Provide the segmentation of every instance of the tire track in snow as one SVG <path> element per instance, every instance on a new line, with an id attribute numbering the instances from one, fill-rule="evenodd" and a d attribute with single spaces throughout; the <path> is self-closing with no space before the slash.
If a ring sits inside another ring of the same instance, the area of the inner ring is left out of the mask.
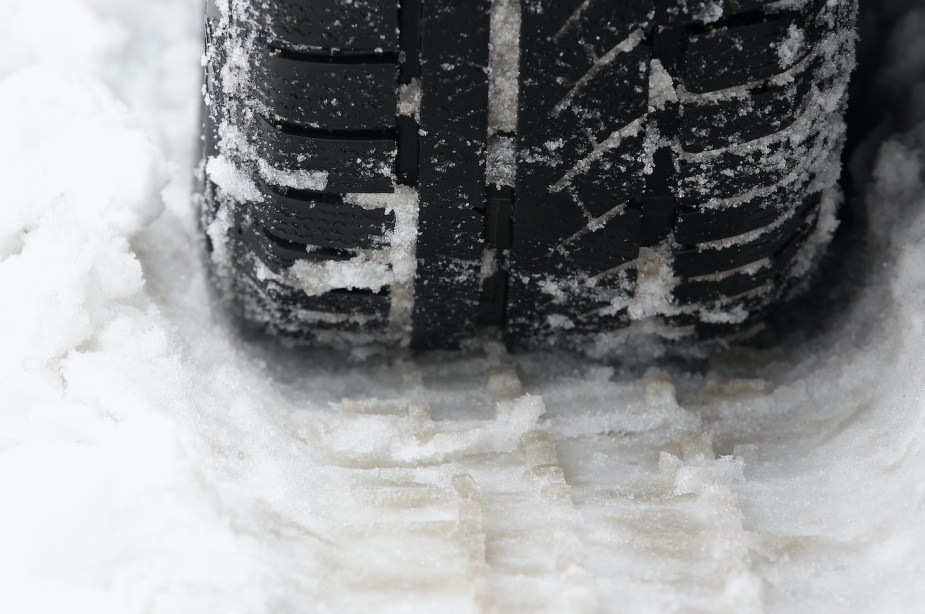
<path id="1" fill-rule="evenodd" d="M 365 606 L 401 603 L 401 591 L 412 590 L 432 596 L 434 607 L 452 606 L 467 612 L 590 612 L 599 610 L 593 580 L 584 568 L 570 492 L 553 440 L 539 421 L 545 411 L 542 398 L 523 393 L 521 381 L 499 345 L 489 349 L 494 366 L 480 385 L 488 388 L 494 414 L 484 419 L 434 420 L 428 405 L 411 401 L 347 400 L 301 429 L 300 437 L 314 455 L 339 476 L 321 498 L 335 565 L 327 584 L 338 591 L 352 591 Z"/>
<path id="2" fill-rule="evenodd" d="M 490 519 L 496 529 L 490 554 L 498 587 L 499 600 L 517 594 L 535 596 L 531 603 L 517 602 L 505 603 L 507 611 L 525 611 L 592 612 L 599 611 L 593 580 L 584 568 L 580 541 L 575 530 L 575 515 L 568 484 L 561 466 L 555 443 L 538 421 L 534 427 L 522 433 L 518 442 L 521 495 L 518 500 L 503 492 L 497 492 L 492 499 L 498 504 L 495 515 Z M 519 376 L 502 346 L 495 349 L 500 364 L 489 374 L 488 386 L 499 420 L 525 400 L 538 404 L 541 415 L 546 413 L 542 398 L 525 394 Z"/>
<path id="3" fill-rule="evenodd" d="M 721 611 L 756 612 L 764 611 L 764 587 L 753 560 L 755 551 L 760 549 L 759 537 L 748 530 L 745 512 L 738 503 L 737 489 L 744 483 L 744 459 L 739 455 L 718 457 L 698 418 L 675 429 L 633 432 L 631 419 L 623 420 L 624 433 L 611 416 L 603 423 L 561 436 L 558 443 L 565 472 L 573 478 L 571 490 L 580 538 L 586 553 L 586 565 L 595 578 L 602 603 L 619 603 L 624 611 L 667 611 L 683 603 L 688 611 L 713 611 L 719 602 L 729 607 Z M 679 412 L 674 385 L 666 375 L 650 371 L 643 385 L 644 404 L 654 414 L 661 408 Z"/>

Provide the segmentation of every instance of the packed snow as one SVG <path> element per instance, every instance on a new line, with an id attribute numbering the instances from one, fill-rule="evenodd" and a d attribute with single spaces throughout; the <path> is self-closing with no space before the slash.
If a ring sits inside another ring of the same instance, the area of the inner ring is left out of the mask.
<path id="1" fill-rule="evenodd" d="M 925 7 L 907 1 L 886 2 L 866 23 L 893 33 L 874 57 L 870 90 L 856 100 L 891 113 L 857 150 L 852 169 L 863 181 L 847 204 L 852 214 L 818 283 L 758 345 L 730 348 L 706 361 L 604 364 L 564 354 L 509 355 L 491 339 L 467 354 L 354 358 L 329 352 L 283 349 L 271 341 L 243 336 L 212 302 L 191 194 L 199 111 L 202 8 L 196 0 L 0 0 L 0 167 L 3 173 L 0 242 L 0 612 L 148 613 L 369 611 L 626 612 L 907 612 L 920 610 L 925 591 L 925 115 Z"/>

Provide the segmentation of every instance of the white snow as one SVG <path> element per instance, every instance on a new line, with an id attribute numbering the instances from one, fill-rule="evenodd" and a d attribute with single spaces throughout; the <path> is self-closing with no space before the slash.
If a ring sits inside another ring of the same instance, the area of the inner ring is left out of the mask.
<path id="1" fill-rule="evenodd" d="M 489 136 L 486 159 L 486 182 L 497 187 L 504 186 L 514 187 L 516 183 L 517 163 L 515 139 L 511 137 L 499 136 Z"/>
<path id="2" fill-rule="evenodd" d="M 489 98 L 488 113 L 489 133 L 490 137 L 499 132 L 515 133 L 517 129 L 520 59 L 520 45 L 521 13 L 520 0 L 492 0 L 491 11 L 489 53 Z"/>
<path id="3" fill-rule="evenodd" d="M 300 190 L 323 191 L 327 185 L 328 175 L 327 171 L 307 170 L 281 170 L 271 165 L 266 160 L 260 159 L 257 163 L 260 176 L 265 180 L 277 186 L 292 188 Z"/>
<path id="4" fill-rule="evenodd" d="M 493 341 L 474 354 L 380 357 L 357 363 L 339 353 L 289 350 L 242 336 L 210 302 L 196 216 L 190 204 L 199 108 L 201 9 L 195 0 L 0 0 L 0 407 L 0 613 L 231 613 L 411 611 L 584 612 L 913 612 L 922 609 L 925 558 L 925 128 L 921 58 L 902 51 L 925 40 L 925 12 L 915 7 L 895 27 L 904 44 L 891 49 L 882 72 L 891 103 L 905 105 L 868 148 L 875 164 L 857 206 L 867 209 L 869 226 L 842 281 L 855 289 L 840 302 L 803 303 L 809 314 L 768 348 L 734 348 L 692 366 L 656 363 L 609 365 L 558 353 L 509 356 Z"/>
<path id="5" fill-rule="evenodd" d="M 693 19 L 706 24 L 715 22 L 722 18 L 724 12 L 722 1 L 710 0 L 696 0 L 692 4 L 690 12 Z"/>
<path id="6" fill-rule="evenodd" d="M 787 38 L 782 43 L 778 49 L 779 64 L 781 69 L 785 70 L 793 65 L 802 52 L 805 42 L 805 38 L 803 30 L 793 24 L 789 26 Z"/>
<path id="7" fill-rule="evenodd" d="M 678 280 L 673 274 L 668 249 L 663 246 L 659 248 L 640 248 L 638 263 L 638 276 L 636 289 L 632 297 L 623 301 L 631 318 L 636 321 L 676 311 L 676 307 L 672 303 L 672 292 Z"/>
<path id="8" fill-rule="evenodd" d="M 205 170 L 207 176 L 223 193 L 237 201 L 243 203 L 250 201 L 263 202 L 264 196 L 252 178 L 231 160 L 224 156 L 211 156 L 206 163 Z"/>
<path id="9" fill-rule="evenodd" d="M 421 97 L 421 85 L 419 79 L 412 79 L 410 83 L 401 85 L 399 89 L 398 114 L 404 116 L 411 117 L 418 121 L 420 120 Z"/>
<path id="10" fill-rule="evenodd" d="M 678 102 L 678 98 L 672 78 L 659 59 L 654 59 L 650 61 L 649 91 L 649 101 L 650 113 L 654 110 L 663 110 L 668 103 Z"/>

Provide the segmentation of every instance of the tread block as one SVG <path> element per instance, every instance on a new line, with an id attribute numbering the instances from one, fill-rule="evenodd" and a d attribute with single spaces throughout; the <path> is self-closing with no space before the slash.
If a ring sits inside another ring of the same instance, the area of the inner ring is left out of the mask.
<path id="1" fill-rule="evenodd" d="M 591 1 L 577 0 L 525 0 L 522 4 L 523 21 L 522 46 L 530 49 L 530 57 L 522 55 L 523 60 L 539 65 L 556 78 L 543 80 L 551 98 L 560 98 L 601 58 L 625 40 L 634 30 L 646 28 L 654 5 L 654 0 Z"/>
<path id="2" fill-rule="evenodd" d="M 398 65 L 386 62 L 342 63 L 296 59 L 280 52 L 269 52 L 258 65 L 257 95 L 267 106 L 271 114 L 282 121 L 302 126 L 333 130 L 385 130 L 395 126 Z"/>
<path id="3" fill-rule="evenodd" d="M 787 69 L 805 56 L 808 46 L 791 41 L 791 27 L 795 21 L 794 14 L 787 14 L 751 24 L 712 29 L 702 34 L 694 34 L 689 38 L 684 58 L 685 69 L 681 80 L 689 91 L 701 93 L 734 87 L 771 77 Z M 791 46 L 794 53 L 787 53 Z"/>
<path id="4" fill-rule="evenodd" d="M 393 191 L 392 175 L 397 153 L 396 140 L 389 135 L 329 132 L 300 129 L 292 125 L 273 124 L 260 118 L 257 123 L 257 146 L 260 153 L 274 168 L 301 171 L 321 171 L 327 173 L 327 184 L 324 189 L 333 193 L 372 193 Z"/>
<path id="5" fill-rule="evenodd" d="M 428 131 L 421 141 L 421 158 L 428 163 L 422 166 L 419 186 L 422 209 L 419 220 L 425 240 L 420 242 L 418 248 L 422 254 L 452 252 L 454 258 L 481 258 L 480 239 L 484 222 L 482 213 L 485 201 L 485 168 L 483 163 L 484 140 L 468 131 L 462 135 Z"/>
<path id="6" fill-rule="evenodd" d="M 679 304 L 686 305 L 720 300 L 725 297 L 735 296 L 758 288 L 772 280 L 786 278 L 794 263 L 799 250 L 805 243 L 815 225 L 816 217 L 812 217 L 801 225 L 799 229 L 772 258 L 771 263 L 753 274 L 741 273 L 730 275 L 719 280 L 683 280 L 673 291 L 673 295 Z"/>
<path id="7" fill-rule="evenodd" d="M 419 257 L 417 263 L 417 275 L 415 289 L 413 345 L 419 348 L 445 348 L 457 346 L 464 339 L 471 338 L 478 315 L 481 284 L 479 277 L 479 262 L 457 259 L 437 254 L 432 256 Z"/>
<path id="8" fill-rule="evenodd" d="M 614 314 L 588 313 L 576 313 L 570 310 L 557 311 L 555 307 L 549 310 L 546 320 L 551 329 L 556 323 L 556 316 L 561 316 L 563 324 L 558 325 L 572 335 L 588 335 L 608 331 L 614 331 L 625 328 L 630 325 L 631 319 L 626 311 L 620 311 Z"/>
<path id="9" fill-rule="evenodd" d="M 758 288 L 772 280 L 777 270 L 771 267 L 766 267 L 752 275 L 743 273 L 731 275 L 720 280 L 712 281 L 690 281 L 680 283 L 673 291 L 673 297 L 680 305 L 687 305 L 717 301 L 729 296 L 735 296 Z"/>
<path id="10" fill-rule="evenodd" d="M 519 149 L 508 318 L 510 342 L 528 346 L 538 339 L 588 332 L 593 328 L 594 313 L 610 303 L 570 292 L 555 303 L 535 286 L 550 283 L 562 288 L 571 288 L 582 279 L 609 271 L 638 257 L 642 215 L 628 203 L 645 192 L 644 155 L 645 129 L 634 133 L 622 129 L 647 115 L 649 70 L 652 48 L 634 32 L 648 29 L 657 4 L 653 0 L 597 1 L 526 0 L 522 4 Z M 610 322 L 598 317 L 598 325 L 610 328 L 624 325 L 622 316 Z M 626 288 L 614 289 L 607 296 L 625 295 Z M 621 204 L 627 209 L 608 218 Z M 590 232 L 589 224 L 601 226 Z"/>
<path id="11" fill-rule="evenodd" d="M 705 200 L 730 198 L 755 190 L 770 188 L 779 184 L 789 175 L 801 169 L 808 173 L 813 172 L 819 160 L 807 158 L 815 151 L 825 153 L 828 148 L 823 146 L 826 139 L 836 138 L 837 135 L 828 134 L 821 124 L 818 130 L 800 143 L 793 143 L 788 139 L 782 139 L 758 148 L 746 149 L 742 152 L 731 149 L 699 159 L 679 159 L 679 181 L 681 192 L 678 199 L 684 206 L 695 207 Z"/>
<path id="12" fill-rule="evenodd" d="M 687 12 L 695 23 L 714 24 L 718 16 L 721 18 L 733 15 L 763 10 L 767 4 L 767 0 L 687 0 Z"/>
<path id="13" fill-rule="evenodd" d="M 453 347 L 474 334 L 478 315 L 481 286 L 480 271 L 486 195 L 485 152 L 488 129 L 488 54 L 491 0 L 429 0 L 422 5 L 420 54 L 422 90 L 420 116 L 418 193 L 420 201 L 412 343 L 416 348 Z"/>
<path id="14" fill-rule="evenodd" d="M 581 159 L 590 153 L 595 143 L 601 143 L 632 122 L 645 116 L 648 108 L 647 90 L 649 51 L 648 47 L 640 46 L 622 57 L 600 68 L 590 79 L 573 87 L 560 98 L 543 94 L 534 97 L 527 112 L 537 118 L 544 118 L 536 128 L 527 132 L 522 141 L 522 147 L 530 147 L 542 152 L 551 162 L 560 159 L 565 161 Z M 555 149 L 548 148 L 550 143 L 557 144 Z"/>
<path id="15" fill-rule="evenodd" d="M 334 290 L 321 295 L 311 296 L 302 291 L 271 280 L 259 280 L 252 274 L 247 276 L 241 281 L 246 289 L 243 307 L 244 315 L 270 333 L 280 334 L 293 341 L 313 341 L 321 332 L 358 332 L 365 333 L 384 330 L 388 323 L 390 300 L 388 293 L 359 292 L 351 290 Z"/>
<path id="16" fill-rule="evenodd" d="M 624 139 L 617 148 L 607 150 L 597 159 L 590 163 L 588 169 L 574 176 L 566 190 L 574 194 L 577 201 L 581 202 L 590 214 L 595 217 L 603 216 L 616 207 L 641 194 L 645 189 L 644 160 L 640 152 L 644 145 L 644 135 L 641 131 L 638 135 Z"/>
<path id="17" fill-rule="evenodd" d="M 749 314 L 745 320 L 738 322 L 704 322 L 692 315 L 673 316 L 665 319 L 667 325 L 675 327 L 695 327 L 691 339 L 696 340 L 723 338 L 731 338 L 761 324 L 774 309 L 777 305 L 770 303 L 749 302 L 744 308 L 748 310 Z"/>
<path id="18" fill-rule="evenodd" d="M 799 204 L 799 200 L 794 204 L 794 188 L 779 188 L 769 195 L 758 197 L 748 202 L 732 207 L 710 209 L 704 208 L 684 209 L 679 212 L 675 228 L 675 241 L 679 244 L 687 246 L 734 237 L 766 226 L 786 215 Z M 797 192 L 802 194 L 802 186 Z"/>
<path id="19" fill-rule="evenodd" d="M 587 226 L 588 221 L 572 195 L 566 192 L 547 193 L 547 196 L 526 194 L 522 191 L 518 191 L 515 206 L 514 241 L 513 256 L 519 261 L 516 270 L 542 272 L 548 265 L 548 261 L 556 252 L 556 248 Z M 525 173 L 519 173 L 518 182 L 523 179 L 525 184 L 531 183 Z"/>
<path id="20" fill-rule="evenodd" d="M 278 191 L 266 186 L 260 186 L 265 198 L 264 202 L 253 205 L 251 212 L 256 223 L 276 236 L 289 241 L 323 247 L 347 249 L 373 249 L 385 247 L 386 236 L 394 227 L 394 215 L 383 209 L 368 209 L 345 202 L 339 196 L 283 189 Z"/>
<path id="21" fill-rule="evenodd" d="M 551 139 L 563 139 L 566 143 L 579 134 L 585 137 L 582 141 L 594 140 L 601 141 L 620 128 L 645 114 L 648 107 L 647 83 L 648 79 L 648 62 L 652 53 L 648 46 L 640 44 L 631 50 L 617 55 L 608 62 L 599 64 L 579 75 L 573 80 L 559 73 L 553 73 L 553 79 L 542 75 L 551 68 L 534 58 L 523 56 L 524 70 L 535 75 L 531 81 L 543 81 L 540 87 L 529 87 L 532 94 L 521 102 L 524 112 L 537 118 L 546 118 L 535 132 L 543 136 L 546 140 L 529 139 L 524 143 L 528 146 L 540 145 Z M 555 81 L 555 87 L 547 87 L 547 81 Z"/>
<path id="22" fill-rule="evenodd" d="M 309 295 L 302 291 L 284 285 L 272 280 L 259 280 L 252 278 L 253 282 L 275 303 L 288 308 L 337 314 L 337 313 L 356 316 L 378 316 L 384 319 L 388 314 L 390 307 L 390 297 L 388 292 L 376 293 L 352 290 L 335 290 L 319 295 Z"/>
<path id="23" fill-rule="evenodd" d="M 349 250 L 334 248 L 321 248 L 283 239 L 272 234 L 264 228 L 251 225 L 243 230 L 243 244 L 254 254 L 274 273 L 281 274 L 299 261 L 345 261 L 353 258 L 356 254 Z"/>
<path id="24" fill-rule="evenodd" d="M 272 40 L 294 47 L 367 50 L 381 49 L 398 51 L 398 3 L 394 0 L 270 0 L 261 7 Z"/>
<path id="25" fill-rule="evenodd" d="M 773 255 L 785 246 L 787 242 L 807 219 L 818 211 L 820 193 L 815 193 L 805 198 L 800 206 L 788 220 L 752 241 L 719 249 L 700 249 L 696 247 L 680 248 L 674 251 L 674 272 L 684 277 L 693 277 L 718 273 L 740 267 Z"/>
<path id="26" fill-rule="evenodd" d="M 583 335 L 615 330 L 626 327 L 631 322 L 625 309 L 612 313 L 612 299 L 632 295 L 637 281 L 636 270 L 624 270 L 620 274 L 597 279 L 594 284 L 587 280 L 560 285 L 553 295 L 545 289 L 546 276 L 541 274 L 520 279 L 513 317 L 508 320 L 507 339 L 516 346 L 529 348 L 541 346 L 561 338 L 564 332 L 570 336 Z"/>
<path id="27" fill-rule="evenodd" d="M 684 150 L 693 153 L 722 148 L 734 144 L 747 142 L 773 134 L 791 125 L 801 111 L 812 81 L 813 71 L 808 70 L 799 75 L 797 85 L 792 84 L 757 89 L 747 97 L 697 104 L 684 105 L 681 112 L 683 119 L 679 133 L 679 140 Z"/>
<path id="28" fill-rule="evenodd" d="M 687 12 L 694 23 L 715 27 L 732 23 L 752 23 L 765 20 L 770 15 L 790 12 L 794 10 L 793 5 L 799 3 L 787 2 L 775 2 L 771 0 L 687 0 Z"/>
<path id="29" fill-rule="evenodd" d="M 590 275 L 597 275 L 638 257 L 642 219 L 642 213 L 633 209 L 628 209 L 621 215 L 615 216 L 607 221 L 603 227 L 585 234 L 563 248 L 568 254 L 571 262 Z"/>

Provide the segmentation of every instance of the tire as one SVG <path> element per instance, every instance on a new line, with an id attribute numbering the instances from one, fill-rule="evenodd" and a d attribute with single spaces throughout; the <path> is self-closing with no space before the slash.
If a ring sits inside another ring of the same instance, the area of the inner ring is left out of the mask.
<path id="1" fill-rule="evenodd" d="M 207 17 L 205 150 L 202 217 L 217 283 L 244 319 L 296 342 L 355 345 L 372 343 L 430 348 L 460 347 L 482 327 L 498 327 L 514 347 L 562 346 L 603 354 L 618 352 L 631 340 L 657 338 L 672 344 L 753 333 L 773 309 L 804 284 L 836 226 L 846 84 L 854 63 L 855 0 L 622 0 L 352 0 L 273 0 L 249 3 L 212 0 Z"/>

